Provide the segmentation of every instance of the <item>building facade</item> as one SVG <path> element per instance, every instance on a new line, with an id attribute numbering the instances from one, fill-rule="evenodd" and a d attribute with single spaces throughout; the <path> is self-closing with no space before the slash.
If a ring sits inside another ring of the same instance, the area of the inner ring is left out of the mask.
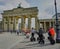
<path id="1" fill-rule="evenodd" d="M 19 26 L 18 26 L 21 31 L 24 27 L 25 29 L 26 18 L 28 18 L 28 26 L 27 24 L 28 27 L 26 28 L 31 29 L 31 18 L 35 18 L 35 29 L 38 31 L 41 26 L 46 32 L 49 28 L 49 27 L 53 26 L 55 29 L 55 15 L 50 19 L 38 19 L 38 15 L 37 17 L 38 13 L 38 8 L 37 7 L 23 8 L 20 6 L 19 7 L 9 10 L 2 11 L 4 12 L 0 14 L 2 14 L 2 21 L 0 25 L 1 29 L 4 31 L 16 31 L 17 29 L 18 20 L 21 19 L 21 22 Z M 59 18 L 60 16 L 60 13 L 56 14 L 58 15 Z M 60 17 L 59 20 L 58 20 L 60 24 Z M 1 28 L 1 26 L 2 26 L 2 27 Z"/>
<path id="2" fill-rule="evenodd" d="M 56 27 L 56 16 L 54 14 L 54 17 L 53 15 L 51 19 L 41 19 L 39 20 L 39 24 L 42 24 L 42 26 L 41 25 L 38 27 L 41 27 L 46 31 L 48 31 L 48 30 L 52 25 L 55 29 Z M 57 13 L 59 25 L 60 25 L 60 13 Z"/>

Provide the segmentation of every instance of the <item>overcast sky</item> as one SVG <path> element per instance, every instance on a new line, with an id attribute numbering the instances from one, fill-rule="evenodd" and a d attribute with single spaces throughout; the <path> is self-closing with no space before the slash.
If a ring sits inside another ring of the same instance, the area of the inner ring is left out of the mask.
<path id="1" fill-rule="evenodd" d="M 4 12 L 2 11 L 5 10 L 9 10 L 17 7 L 20 2 L 21 4 L 21 6 L 26 8 L 29 7 L 38 7 L 39 11 L 38 17 L 41 19 L 44 18 L 50 18 L 55 14 L 54 11 L 55 13 L 54 0 L 0 0 L 0 13 Z M 60 11 L 60 0 L 57 0 L 57 4 L 58 14 Z M 1 18 L 1 14 L 0 15 Z"/>

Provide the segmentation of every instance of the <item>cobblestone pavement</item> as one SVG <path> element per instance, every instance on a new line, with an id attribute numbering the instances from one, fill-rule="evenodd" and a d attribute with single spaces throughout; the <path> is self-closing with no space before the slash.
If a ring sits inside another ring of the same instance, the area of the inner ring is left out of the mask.
<path id="1" fill-rule="evenodd" d="M 30 42 L 30 40 L 26 38 L 25 37 L 23 41 L 18 43 L 18 44 L 11 48 L 12 49 L 60 49 L 60 43 L 56 43 L 55 45 L 51 45 L 48 40 L 47 38 L 47 34 L 44 34 L 45 38 L 45 44 L 44 45 L 38 44 L 38 42 L 37 41 L 33 42 Z M 36 37 L 37 37 L 37 36 L 36 35 Z"/>

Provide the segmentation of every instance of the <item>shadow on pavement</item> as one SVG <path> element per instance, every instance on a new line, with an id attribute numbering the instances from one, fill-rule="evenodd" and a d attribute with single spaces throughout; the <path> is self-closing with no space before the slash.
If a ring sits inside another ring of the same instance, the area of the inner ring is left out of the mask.
<path id="1" fill-rule="evenodd" d="M 38 47 L 48 46 L 52 45 L 50 43 L 42 44 L 36 43 L 31 44 L 25 45 L 27 46 Z"/>
<path id="2" fill-rule="evenodd" d="M 26 49 L 24 48 L 18 48 L 21 49 Z"/>
<path id="3" fill-rule="evenodd" d="M 21 48 L 18 49 L 27 49 L 25 48 L 29 49 L 27 48 L 39 47 L 50 46 L 50 44 L 48 43 L 43 45 L 42 43 L 42 45 L 37 43 L 35 43 L 31 44 L 25 45 L 25 47 Z"/>
<path id="4" fill-rule="evenodd" d="M 29 43 L 31 41 L 21 41 L 23 42 L 19 42 L 22 43 Z"/>

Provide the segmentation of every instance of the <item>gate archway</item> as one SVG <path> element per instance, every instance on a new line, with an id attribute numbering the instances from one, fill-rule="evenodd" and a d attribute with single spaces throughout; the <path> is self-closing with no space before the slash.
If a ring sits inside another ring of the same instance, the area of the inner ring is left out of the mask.
<path id="1" fill-rule="evenodd" d="M 11 10 L 6 10 L 2 13 L 3 21 L 3 31 L 11 31 L 9 30 L 16 31 L 17 30 L 16 25 L 18 24 L 18 20 L 21 19 L 21 29 L 20 27 L 21 31 L 25 26 L 25 21 L 27 17 L 28 19 L 28 29 L 31 29 L 31 18 L 35 18 L 35 29 L 38 30 L 38 26 L 37 19 L 38 21 L 37 14 L 38 16 L 38 11 L 37 7 L 25 8 L 20 8 L 22 7 L 18 8 L 15 8 Z"/>

